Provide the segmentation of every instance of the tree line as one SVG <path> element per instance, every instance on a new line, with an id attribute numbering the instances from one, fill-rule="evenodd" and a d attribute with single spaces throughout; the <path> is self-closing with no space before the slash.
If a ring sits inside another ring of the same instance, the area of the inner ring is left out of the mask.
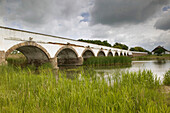
<path id="1" fill-rule="evenodd" d="M 107 40 L 102 41 L 100 40 L 88 40 L 80 39 L 77 41 L 80 41 L 94 44 L 106 46 L 120 49 L 128 50 L 128 49 L 131 51 L 147 52 L 150 54 L 151 53 L 147 50 L 141 47 L 133 47 L 129 49 L 129 48 L 127 45 L 119 43 L 116 42 L 114 45 L 111 45 L 111 44 L 107 42 Z"/>

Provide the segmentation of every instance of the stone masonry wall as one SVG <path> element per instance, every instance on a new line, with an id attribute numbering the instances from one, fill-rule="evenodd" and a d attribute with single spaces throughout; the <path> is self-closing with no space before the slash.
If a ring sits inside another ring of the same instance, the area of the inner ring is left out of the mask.
<path id="1" fill-rule="evenodd" d="M 0 51 L 0 65 L 4 64 L 8 64 L 7 63 L 5 59 L 5 52 L 4 51 Z"/>

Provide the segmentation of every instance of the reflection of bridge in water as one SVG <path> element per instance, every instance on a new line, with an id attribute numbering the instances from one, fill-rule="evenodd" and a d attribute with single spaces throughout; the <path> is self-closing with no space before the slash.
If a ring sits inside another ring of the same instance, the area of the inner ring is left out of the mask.
<path id="1" fill-rule="evenodd" d="M 6 59 L 11 52 L 15 50 L 17 50 L 24 54 L 28 61 L 28 63 L 42 63 L 46 62 L 51 61 L 54 66 L 58 68 L 58 65 L 82 65 L 83 61 L 90 57 L 95 56 L 93 57 L 102 56 L 124 56 L 141 55 L 145 55 L 148 53 L 140 52 L 133 52 L 131 51 L 114 48 L 99 45 L 82 42 L 76 40 L 59 37 L 55 36 L 38 33 L 9 28 L 0 26 L 0 64 L 4 63 Z"/>

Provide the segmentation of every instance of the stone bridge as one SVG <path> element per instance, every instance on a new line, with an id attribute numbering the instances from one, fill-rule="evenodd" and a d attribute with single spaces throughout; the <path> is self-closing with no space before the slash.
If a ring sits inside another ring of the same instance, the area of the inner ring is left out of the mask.
<path id="1" fill-rule="evenodd" d="M 48 62 L 50 61 L 53 65 L 53 66 L 57 67 L 60 65 L 82 65 L 83 61 L 90 57 L 95 56 L 93 57 L 102 56 L 132 56 L 134 52 L 126 50 L 125 50 L 109 47 L 93 44 L 88 43 L 75 40 L 61 37 L 55 36 L 39 33 L 34 32 L 26 31 L 10 28 L 0 26 L 0 64 L 6 63 L 6 60 L 8 56 L 12 51 L 17 50 L 24 54 L 28 61 L 28 63 L 41 63 Z M 144 54 L 148 54 L 146 53 L 141 53 Z"/>

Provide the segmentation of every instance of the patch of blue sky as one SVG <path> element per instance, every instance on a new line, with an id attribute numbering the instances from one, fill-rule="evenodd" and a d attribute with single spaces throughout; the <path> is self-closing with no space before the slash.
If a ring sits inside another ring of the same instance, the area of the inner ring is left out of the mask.
<path id="1" fill-rule="evenodd" d="M 167 6 L 162 8 L 163 11 L 167 11 L 170 10 L 170 6 Z"/>
<path id="2" fill-rule="evenodd" d="M 83 13 L 80 15 L 84 18 L 83 19 L 79 21 L 82 22 L 88 22 L 89 20 L 90 14 L 86 12 L 87 13 Z"/>

